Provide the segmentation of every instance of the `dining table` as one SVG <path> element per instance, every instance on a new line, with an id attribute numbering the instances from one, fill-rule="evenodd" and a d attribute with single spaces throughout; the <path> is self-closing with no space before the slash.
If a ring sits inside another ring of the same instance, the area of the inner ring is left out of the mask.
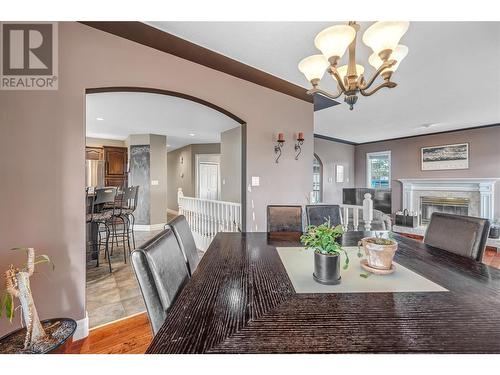
<path id="1" fill-rule="evenodd" d="M 282 256 L 290 253 L 292 248 L 302 252 L 299 235 L 277 235 L 255 232 L 218 233 L 210 245 L 192 276 L 169 310 L 165 321 L 146 352 L 151 354 L 170 353 L 500 353 L 500 270 L 450 252 L 428 246 L 422 242 L 394 234 L 390 235 L 399 243 L 394 259 L 396 266 L 394 276 L 403 270 L 435 287 L 425 291 L 396 291 L 399 281 L 390 282 L 389 276 L 375 275 L 350 281 L 359 284 L 363 278 L 365 291 L 336 292 L 335 286 L 329 286 L 328 292 L 300 292 L 296 278 Z M 376 232 L 350 231 L 342 235 L 342 246 L 356 246 L 361 238 L 376 235 Z M 391 291 L 370 290 L 370 283 L 388 282 Z M 356 267 L 359 260 L 351 257 L 349 267 Z"/>

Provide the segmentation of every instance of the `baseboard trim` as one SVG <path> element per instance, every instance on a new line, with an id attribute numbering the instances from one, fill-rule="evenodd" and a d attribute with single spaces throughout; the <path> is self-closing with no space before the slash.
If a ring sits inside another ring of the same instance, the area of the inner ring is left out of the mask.
<path id="1" fill-rule="evenodd" d="M 73 340 L 76 341 L 86 338 L 89 334 L 89 320 L 87 310 L 85 313 L 85 318 L 81 319 L 76 322 L 77 323 L 77 327 L 73 336 Z"/>
<path id="2" fill-rule="evenodd" d="M 166 223 L 158 223 L 160 224 L 147 225 L 135 224 L 134 227 L 134 231 L 150 231 L 159 230 L 163 229 Z"/>

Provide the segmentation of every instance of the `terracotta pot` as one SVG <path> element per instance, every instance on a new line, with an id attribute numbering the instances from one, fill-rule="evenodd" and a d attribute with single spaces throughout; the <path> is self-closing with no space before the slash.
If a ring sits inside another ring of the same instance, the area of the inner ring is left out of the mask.
<path id="1" fill-rule="evenodd" d="M 391 240 L 393 243 L 389 245 L 381 245 L 370 242 L 367 240 L 375 239 L 375 237 L 366 237 L 361 240 L 362 245 L 367 256 L 368 265 L 373 268 L 384 270 L 388 270 L 391 269 L 393 259 L 394 255 L 397 250 L 398 246 L 397 242 Z"/>
<path id="2" fill-rule="evenodd" d="M 327 285 L 332 285 L 339 284 L 341 280 L 340 271 L 340 256 L 336 254 L 323 254 L 316 252 L 314 254 L 314 270 L 313 277 L 316 282 Z"/>

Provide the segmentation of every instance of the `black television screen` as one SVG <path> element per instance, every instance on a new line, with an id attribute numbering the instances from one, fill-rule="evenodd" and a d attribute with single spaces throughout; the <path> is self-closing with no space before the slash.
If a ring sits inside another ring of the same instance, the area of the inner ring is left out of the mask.
<path id="1" fill-rule="evenodd" d="M 391 195 L 391 189 L 381 189 L 359 188 L 343 188 L 343 204 L 352 205 L 356 205 L 360 206 L 363 205 L 364 195 L 366 193 L 371 193 L 374 205 L 374 209 L 379 210 L 387 214 L 391 214 L 392 210 Z"/>

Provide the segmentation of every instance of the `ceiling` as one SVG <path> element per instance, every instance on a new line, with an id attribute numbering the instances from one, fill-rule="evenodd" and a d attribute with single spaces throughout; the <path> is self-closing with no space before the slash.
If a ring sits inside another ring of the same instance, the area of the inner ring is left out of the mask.
<path id="1" fill-rule="evenodd" d="M 109 93 L 86 94 L 86 136 L 106 139 L 125 140 L 130 134 L 154 134 L 167 136 L 168 152 L 189 144 L 210 143 L 220 143 L 220 133 L 240 125 L 236 121 L 213 109 L 198 103 L 188 100 L 171 96 L 150 93 L 128 92 L 111 92 Z"/>
<path id="2" fill-rule="evenodd" d="M 399 87 L 380 91 L 371 97 L 361 97 L 352 112 L 343 104 L 315 112 L 315 133 L 358 143 L 500 123 L 500 22 L 411 22 L 410 28 L 400 42 L 409 47 L 409 54 L 392 77 Z M 318 52 L 313 45 L 314 36 L 324 28 L 340 22 L 148 22 L 148 24 L 296 84 L 309 88 L 305 78 L 298 70 L 296 65 L 304 57 Z M 357 62 L 365 66 L 365 75 L 370 76 L 373 71 L 367 60 L 371 50 L 363 44 L 358 35 Z M 333 80 L 325 76 L 321 84 L 322 88 L 334 91 Z M 371 23 L 361 22 L 361 34 Z M 346 62 L 346 54 L 341 64 Z"/>

